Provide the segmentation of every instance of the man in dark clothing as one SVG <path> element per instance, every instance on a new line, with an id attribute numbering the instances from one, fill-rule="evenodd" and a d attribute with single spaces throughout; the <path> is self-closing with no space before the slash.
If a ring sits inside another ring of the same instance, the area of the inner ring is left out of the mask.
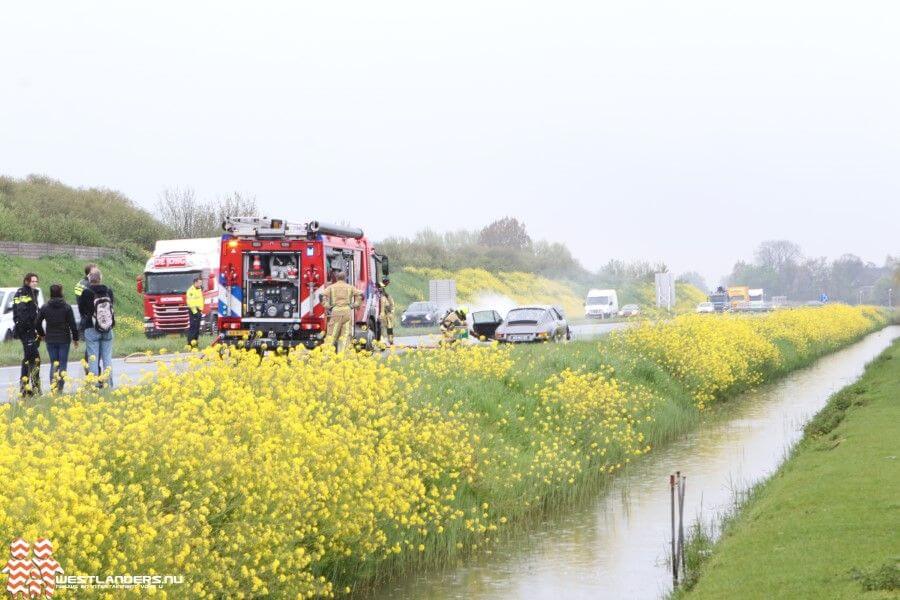
<path id="1" fill-rule="evenodd" d="M 16 291 L 13 300 L 13 316 L 15 336 L 21 341 L 23 348 L 23 358 L 21 366 L 20 387 L 20 392 L 22 396 L 40 395 L 40 359 L 39 346 L 40 342 L 35 323 L 38 311 L 37 301 L 38 297 L 38 276 L 33 273 L 27 273 L 23 280 L 23 286 Z"/>
<path id="2" fill-rule="evenodd" d="M 113 291 L 102 283 L 102 275 L 99 269 L 93 268 L 88 277 L 90 286 L 84 289 L 79 298 L 78 303 L 79 311 L 85 324 L 84 337 L 89 357 L 89 371 L 99 377 L 103 372 L 108 372 L 108 385 L 113 386 L 112 367 L 112 348 L 114 319 L 109 323 L 107 329 L 100 330 L 94 322 L 97 300 L 103 298 L 108 298 L 107 309 L 111 313 L 114 302 Z M 98 384 L 102 387 L 104 382 L 101 380 Z M 101 360 L 103 366 L 102 371 L 100 366 Z"/>
<path id="3" fill-rule="evenodd" d="M 64 378 L 67 368 L 69 349 L 72 341 L 77 349 L 79 339 L 78 328 L 75 322 L 73 309 L 63 297 L 61 284 L 55 284 L 50 287 L 51 299 L 39 310 L 36 322 L 36 327 L 39 335 L 44 338 L 51 363 L 50 370 L 50 377 L 51 387 L 55 384 L 58 391 L 62 392 L 64 385 Z"/>
<path id="4" fill-rule="evenodd" d="M 93 263 L 87 263 L 84 268 L 84 277 L 75 284 L 74 291 L 75 300 L 76 304 L 80 301 L 80 297 L 82 293 L 90 284 L 88 280 L 88 276 L 93 269 L 97 268 L 97 265 Z M 84 331 L 87 325 L 84 318 L 80 317 L 78 325 L 78 330 L 83 338 Z M 87 365 L 89 358 L 87 352 L 87 348 L 85 345 L 84 362 L 85 368 L 84 366 L 85 375 L 87 375 L 89 371 Z"/>

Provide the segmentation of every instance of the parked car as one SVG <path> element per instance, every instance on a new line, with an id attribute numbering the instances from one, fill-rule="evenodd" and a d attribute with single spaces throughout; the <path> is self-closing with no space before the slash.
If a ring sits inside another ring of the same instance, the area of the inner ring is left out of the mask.
<path id="1" fill-rule="evenodd" d="M 528 342 L 561 341 L 571 339 L 571 331 L 567 321 L 559 308 L 550 306 L 525 306 L 510 310 L 503 322 L 498 326 L 495 332 L 495 337 L 498 341 L 516 343 Z"/>
<path id="2" fill-rule="evenodd" d="M 696 310 L 697 313 L 712 313 L 716 312 L 715 304 L 712 302 L 706 301 L 708 302 L 702 302 L 697 305 Z"/>
<path id="3" fill-rule="evenodd" d="M 495 310 L 484 310 L 471 313 L 471 323 L 470 332 L 471 336 L 477 339 L 485 338 L 486 339 L 494 339 L 497 330 L 504 320 L 500 314 Z"/>
<path id="4" fill-rule="evenodd" d="M 618 316 L 623 317 L 632 317 L 640 315 L 640 307 L 636 304 L 625 304 L 618 312 Z"/>
<path id="5" fill-rule="evenodd" d="M 434 326 L 442 319 L 437 306 L 431 302 L 425 301 L 419 301 L 411 303 L 401 315 L 400 322 L 402 326 Z"/>
<path id="6" fill-rule="evenodd" d="M 0 288 L 0 341 L 8 341 L 13 339 L 13 328 L 14 328 L 12 311 L 13 307 L 13 299 L 18 288 L 12 287 Z M 38 288 L 38 307 L 42 306 L 44 302 L 42 291 Z"/>

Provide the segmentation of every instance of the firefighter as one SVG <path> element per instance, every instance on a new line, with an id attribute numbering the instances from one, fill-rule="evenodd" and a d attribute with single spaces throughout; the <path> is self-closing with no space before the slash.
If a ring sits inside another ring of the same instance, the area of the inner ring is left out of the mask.
<path id="1" fill-rule="evenodd" d="M 193 346 L 197 345 L 200 329 L 200 324 L 203 316 L 204 296 L 202 289 L 202 276 L 196 276 L 186 293 L 186 297 L 187 307 L 189 311 L 189 326 L 187 336 L 187 341 L 188 345 Z"/>
<path id="2" fill-rule="evenodd" d="M 21 341 L 23 349 L 23 359 L 21 364 L 20 387 L 20 392 L 22 396 L 40 395 L 40 358 L 39 347 L 40 341 L 36 326 L 36 319 L 39 309 L 37 305 L 38 297 L 38 276 L 33 273 L 27 273 L 23 280 L 23 286 L 16 291 L 13 300 L 13 319 L 15 336 Z"/>
<path id="3" fill-rule="evenodd" d="M 344 269 L 335 269 L 332 273 L 332 283 L 323 290 L 322 301 L 329 316 L 327 326 L 327 331 L 329 342 L 334 344 L 337 352 L 341 352 L 352 342 L 352 322 L 354 309 L 358 307 L 363 297 L 362 292 L 344 281 Z"/>
<path id="4" fill-rule="evenodd" d="M 394 340 L 394 335 L 393 330 L 395 323 L 394 310 L 395 312 L 395 304 L 393 299 L 389 294 L 387 290 L 387 286 L 390 282 L 389 278 L 384 278 L 381 287 L 382 296 L 381 305 L 381 319 L 382 327 L 386 328 L 388 344 L 393 346 Z"/>
<path id="5" fill-rule="evenodd" d="M 443 334 L 446 341 L 452 341 L 458 338 L 462 338 L 467 337 L 467 333 L 466 318 L 468 310 L 465 306 L 461 306 L 454 310 L 450 309 L 440 322 L 440 329 Z"/>

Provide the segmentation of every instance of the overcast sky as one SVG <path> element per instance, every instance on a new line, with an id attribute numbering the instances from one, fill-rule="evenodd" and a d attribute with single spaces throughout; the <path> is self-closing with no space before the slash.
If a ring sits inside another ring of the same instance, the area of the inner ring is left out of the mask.
<path id="1" fill-rule="evenodd" d="M 0 174 L 19 176 L 40 172 L 72 185 L 116 188 L 149 209 L 166 186 L 192 186 L 205 198 L 236 190 L 253 193 L 270 216 L 352 222 L 377 239 L 430 227 L 438 230 L 479 227 L 505 214 L 524 220 L 533 237 L 565 242 L 588 268 L 597 268 L 611 258 L 664 260 L 677 272 L 696 268 L 714 283 L 763 239 L 790 238 L 808 254 L 835 257 L 850 251 L 881 265 L 887 253 L 900 254 L 900 3 L 896 2 L 713 2 L 282 2 L 146 2 L 141 10 L 132 2 L 5 2 L 0 10 Z"/>

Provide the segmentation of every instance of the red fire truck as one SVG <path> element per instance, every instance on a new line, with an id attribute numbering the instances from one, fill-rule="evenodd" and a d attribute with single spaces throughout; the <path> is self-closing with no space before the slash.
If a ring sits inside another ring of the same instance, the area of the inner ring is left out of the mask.
<path id="1" fill-rule="evenodd" d="M 143 297 L 145 334 L 150 338 L 167 334 L 187 332 L 189 319 L 185 293 L 197 275 L 202 276 L 205 301 L 201 329 L 215 333 L 217 319 L 218 277 L 220 238 L 199 238 L 195 239 L 161 240 L 157 241 L 153 254 L 146 264 L 144 273 L 137 278 L 137 290 Z"/>
<path id="2" fill-rule="evenodd" d="M 326 224 L 315 221 L 301 224 L 275 219 L 251 217 L 232 217 L 223 222 L 219 274 L 219 340 L 225 343 L 243 342 L 249 347 L 290 347 L 302 344 L 309 348 L 319 345 L 325 340 L 327 315 L 320 297 L 334 270 L 344 271 L 346 281 L 363 292 L 365 300 L 355 311 L 353 336 L 370 348 L 381 336 L 380 305 L 381 295 L 376 283 L 389 274 L 388 258 L 377 253 L 361 229 Z"/>

